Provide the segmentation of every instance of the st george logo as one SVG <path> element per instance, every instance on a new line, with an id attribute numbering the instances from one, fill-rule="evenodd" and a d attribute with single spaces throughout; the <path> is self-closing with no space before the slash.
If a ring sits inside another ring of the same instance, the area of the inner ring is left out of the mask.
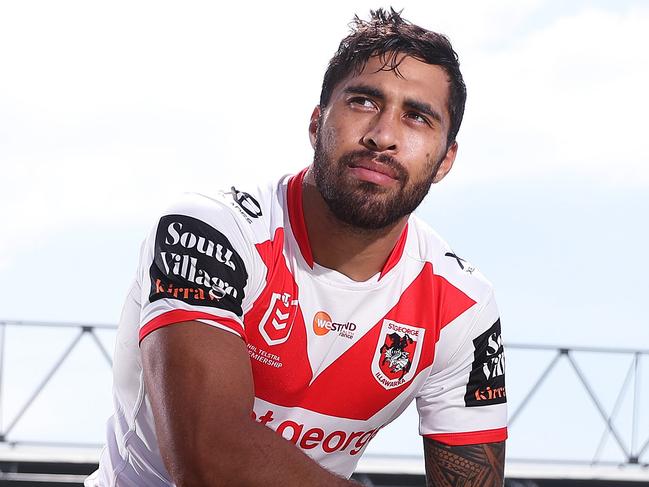
<path id="1" fill-rule="evenodd" d="M 381 353 L 380 366 L 383 373 L 388 377 L 392 379 L 401 379 L 410 371 L 416 346 L 416 342 L 406 333 L 402 336 L 395 332 L 386 336 L 384 345 L 380 349 Z"/>
<path id="2" fill-rule="evenodd" d="M 259 331 L 268 345 L 277 345 L 286 342 L 290 335 L 297 309 L 298 301 L 293 299 L 289 293 L 273 293 L 270 300 L 269 306 L 259 324 Z"/>
<path id="3" fill-rule="evenodd" d="M 372 372 L 374 377 L 384 388 L 389 389 L 401 386 L 411 380 L 415 374 L 421 353 L 421 345 L 423 341 L 425 329 L 399 323 L 386 319 L 383 323 L 380 334 L 379 339 L 372 363 Z"/>

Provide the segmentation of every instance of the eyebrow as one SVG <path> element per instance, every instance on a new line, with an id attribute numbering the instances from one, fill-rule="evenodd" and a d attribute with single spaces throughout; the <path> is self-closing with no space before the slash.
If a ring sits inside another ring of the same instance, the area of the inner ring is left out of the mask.
<path id="1" fill-rule="evenodd" d="M 404 101 L 404 106 L 409 109 L 416 111 L 429 116 L 439 123 L 442 123 L 442 118 L 439 112 L 434 109 L 430 104 L 409 98 Z M 345 93 L 370 96 L 380 100 L 385 100 L 385 94 L 379 89 L 368 85 L 360 84 L 348 86 L 344 90 Z"/>
<path id="2" fill-rule="evenodd" d="M 441 124 L 442 122 L 442 118 L 440 114 L 428 104 L 426 103 L 411 99 L 405 99 L 404 105 L 408 108 L 419 112 L 428 115 L 436 121 Z"/>

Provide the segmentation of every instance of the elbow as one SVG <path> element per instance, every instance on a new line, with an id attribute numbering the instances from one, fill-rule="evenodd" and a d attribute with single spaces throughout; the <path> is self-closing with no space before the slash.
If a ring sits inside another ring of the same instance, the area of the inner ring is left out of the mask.
<path id="1" fill-rule="evenodd" d="M 177 462 L 179 463 L 168 469 L 172 480 L 177 487 L 203 487 L 226 486 L 236 484 L 228 472 L 220 469 L 215 465 L 207 465 L 196 462 Z"/>
<path id="2" fill-rule="evenodd" d="M 182 452 L 175 452 L 170 455 L 163 455 L 164 462 L 173 482 L 178 487 L 225 487 L 244 484 L 246 456 L 250 453 L 249 446 L 245 440 L 246 436 L 240 433 L 234 435 L 228 434 L 215 436 L 209 439 L 203 437 L 201 441 L 189 447 L 185 445 Z"/>

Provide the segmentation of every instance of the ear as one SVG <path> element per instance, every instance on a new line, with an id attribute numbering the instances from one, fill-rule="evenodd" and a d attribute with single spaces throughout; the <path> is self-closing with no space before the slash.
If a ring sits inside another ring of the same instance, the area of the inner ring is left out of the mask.
<path id="1" fill-rule="evenodd" d="M 309 126 L 309 136 L 312 147 L 315 149 L 316 138 L 318 127 L 318 123 L 320 118 L 321 112 L 320 107 L 318 104 L 314 109 L 311 115 Z"/>
<path id="2" fill-rule="evenodd" d="M 448 149 L 444 158 L 438 165 L 437 171 L 433 179 L 433 183 L 437 183 L 441 181 L 448 173 L 451 169 L 455 160 L 457 152 L 458 146 L 456 140 Z"/>

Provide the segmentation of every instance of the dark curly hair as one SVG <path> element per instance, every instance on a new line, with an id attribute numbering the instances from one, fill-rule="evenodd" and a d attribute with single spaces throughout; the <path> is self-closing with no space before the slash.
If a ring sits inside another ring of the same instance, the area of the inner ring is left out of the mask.
<path id="1" fill-rule="evenodd" d="M 334 87 L 346 77 L 360 73 L 371 56 L 380 56 L 383 63 L 382 69 L 394 71 L 397 76 L 401 76 L 398 69 L 403 54 L 407 55 L 426 63 L 443 67 L 449 78 L 449 91 L 448 108 L 450 116 L 450 125 L 447 137 L 447 147 L 454 142 L 463 118 L 466 96 L 466 87 L 460 70 L 458 57 L 449 40 L 444 35 L 427 30 L 411 23 L 401 17 L 400 13 L 390 7 L 390 12 L 380 9 L 370 11 L 370 21 L 363 21 L 356 15 L 350 25 L 351 33 L 342 40 L 336 53 L 330 61 L 324 76 L 320 98 L 320 105 L 323 109 L 329 102 Z"/>

